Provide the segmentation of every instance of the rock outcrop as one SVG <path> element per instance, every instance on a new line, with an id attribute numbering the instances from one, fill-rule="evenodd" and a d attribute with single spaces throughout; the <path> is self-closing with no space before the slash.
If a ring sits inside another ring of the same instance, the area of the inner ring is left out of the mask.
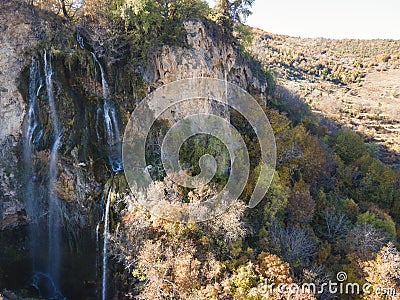
<path id="1" fill-rule="evenodd" d="M 186 31 L 187 47 L 169 46 L 164 46 L 150 56 L 148 63 L 144 68 L 143 76 L 146 81 L 153 85 L 158 86 L 182 79 L 198 77 L 208 77 L 220 79 L 226 79 L 230 82 L 234 83 L 247 90 L 257 91 L 261 96 L 265 96 L 267 89 L 267 83 L 264 76 L 260 76 L 260 70 L 254 61 L 246 59 L 232 43 L 223 40 L 223 36 L 214 25 L 196 20 L 189 20 L 183 23 Z"/>
<path id="2" fill-rule="evenodd" d="M 17 178 L 18 168 L 18 161 L 15 153 L 21 134 L 23 120 L 26 106 L 22 96 L 18 89 L 18 80 L 22 70 L 28 63 L 28 57 L 24 54 L 34 45 L 37 40 L 34 35 L 32 29 L 32 13 L 26 5 L 6 1 L 2 1 L 0 5 L 0 29 L 1 33 L 0 38 L 0 139 L 0 149 L 1 154 L 0 165 L 0 230 L 20 224 L 23 219 L 21 217 L 24 213 L 24 206 L 16 199 L 18 198 L 19 186 Z"/>

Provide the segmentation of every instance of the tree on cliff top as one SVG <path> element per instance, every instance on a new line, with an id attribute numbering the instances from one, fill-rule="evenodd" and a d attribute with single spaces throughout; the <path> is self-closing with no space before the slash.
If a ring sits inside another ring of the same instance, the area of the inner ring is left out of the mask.
<path id="1" fill-rule="evenodd" d="M 115 17 L 122 19 L 125 29 L 131 36 L 135 40 L 141 44 L 153 44 L 158 42 L 167 43 L 176 42 L 181 38 L 183 31 L 182 23 L 185 19 L 194 18 L 205 16 L 209 13 L 209 6 L 202 0 L 114 0 L 111 7 Z"/>
<path id="2" fill-rule="evenodd" d="M 254 0 L 218 0 L 213 10 L 211 18 L 221 25 L 228 29 L 233 30 L 233 24 L 236 22 L 243 23 L 246 19 L 246 18 L 252 14 L 250 9 L 254 2 Z"/>
<path id="3" fill-rule="evenodd" d="M 84 3 L 83 0 L 29 0 L 28 2 L 29 4 L 38 6 L 42 8 L 50 10 L 57 14 L 62 14 L 65 18 L 69 19 L 74 18 L 78 10 L 82 7 Z"/>

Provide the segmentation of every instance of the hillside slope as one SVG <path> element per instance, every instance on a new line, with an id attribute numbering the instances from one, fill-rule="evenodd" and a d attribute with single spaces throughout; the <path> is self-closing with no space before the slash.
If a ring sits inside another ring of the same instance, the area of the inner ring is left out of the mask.
<path id="1" fill-rule="evenodd" d="M 335 40 L 320 38 L 298 38 L 267 33 L 254 28 L 255 37 L 250 51 L 270 69 L 274 72 L 278 84 L 299 95 L 310 107 L 313 111 L 361 133 L 368 141 L 375 142 L 380 145 L 380 156 L 386 163 L 399 165 L 400 138 L 400 41 L 390 40 Z"/>

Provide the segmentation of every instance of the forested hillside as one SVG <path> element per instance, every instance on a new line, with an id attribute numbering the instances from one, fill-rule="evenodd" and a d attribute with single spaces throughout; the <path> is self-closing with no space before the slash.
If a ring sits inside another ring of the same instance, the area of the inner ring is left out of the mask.
<path id="1" fill-rule="evenodd" d="M 253 44 L 248 46 L 248 50 L 276 75 L 277 81 L 306 102 L 314 112 L 318 113 L 362 134 L 365 140 L 375 142 L 378 146 L 378 156 L 384 161 L 394 166 L 399 166 L 399 139 L 400 87 L 399 82 L 400 70 L 400 42 L 396 40 L 357 40 L 305 39 L 276 35 L 254 29 L 252 37 Z"/>

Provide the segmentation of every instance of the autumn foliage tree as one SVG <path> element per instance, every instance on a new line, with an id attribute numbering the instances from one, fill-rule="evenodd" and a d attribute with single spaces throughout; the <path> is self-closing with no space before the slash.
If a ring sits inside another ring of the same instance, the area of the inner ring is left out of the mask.
<path id="1" fill-rule="evenodd" d="M 311 222 L 313 218 L 315 207 L 315 202 L 310 194 L 308 186 L 303 182 L 305 181 L 295 182 L 291 196 L 288 203 L 288 217 L 291 223 L 299 226 L 307 224 Z"/>
<path id="2" fill-rule="evenodd" d="M 389 243 L 381 249 L 376 256 L 375 259 L 363 262 L 363 269 L 366 275 L 366 280 L 371 286 L 364 295 L 364 299 L 397 299 L 396 293 L 400 290 L 400 253 L 392 243 Z"/>

